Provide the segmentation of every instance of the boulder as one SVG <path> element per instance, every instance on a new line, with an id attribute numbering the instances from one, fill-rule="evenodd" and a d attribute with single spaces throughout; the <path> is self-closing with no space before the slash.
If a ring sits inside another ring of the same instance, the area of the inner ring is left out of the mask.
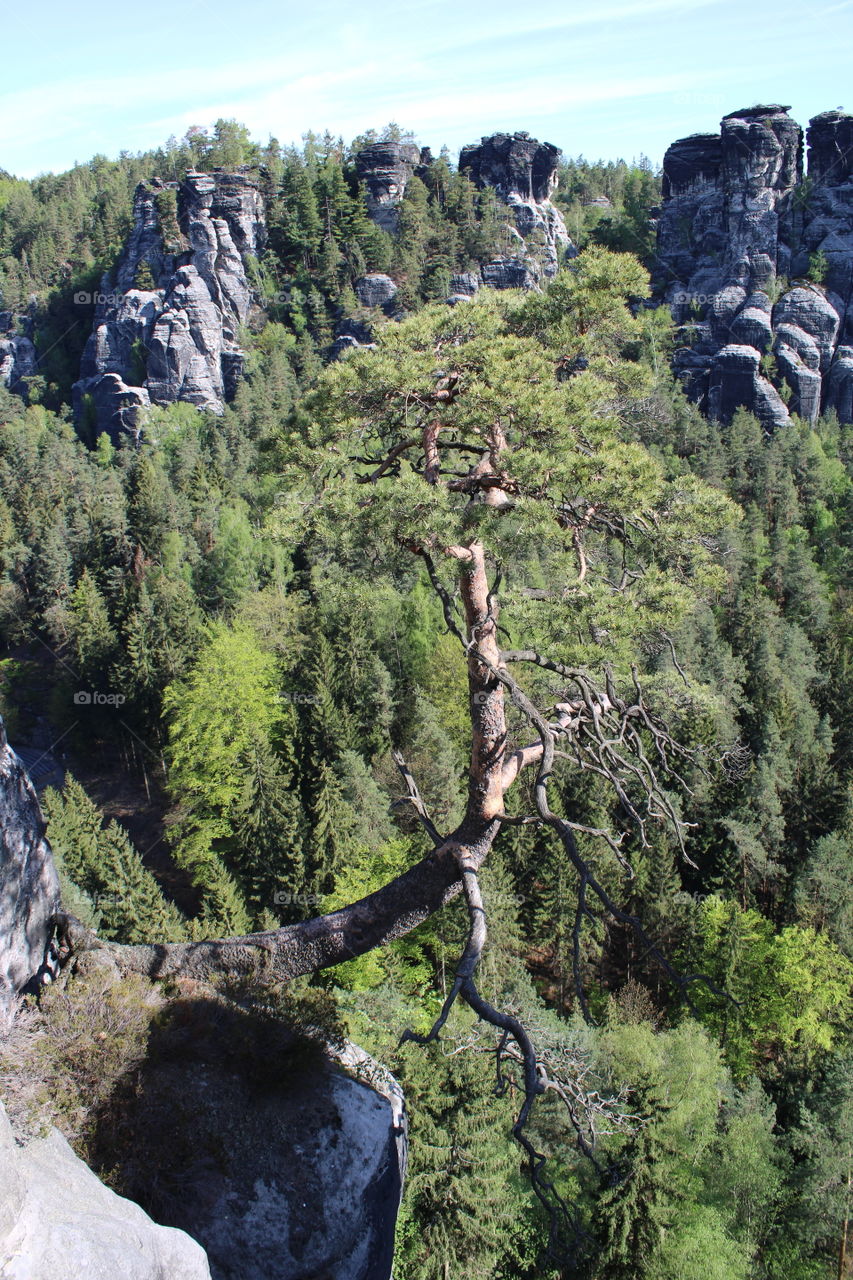
<path id="1" fill-rule="evenodd" d="M 538 275 L 535 270 L 535 265 L 523 258 L 501 257 L 483 265 L 481 271 L 483 285 L 491 288 L 502 289 L 518 288 L 529 290 L 538 289 Z"/>
<path id="2" fill-rule="evenodd" d="M 0 1031 L 10 1023 L 17 995 L 44 975 L 52 931 L 50 921 L 59 907 L 59 884 L 50 848 L 44 837 L 45 826 L 35 790 L 20 761 L 8 744 L 3 726 L 0 720 Z"/>
<path id="3" fill-rule="evenodd" d="M 393 303 L 398 291 L 397 286 L 389 276 L 381 273 L 372 273 L 359 278 L 355 283 L 355 292 L 361 305 L 368 308 L 380 308 L 387 309 Z"/>
<path id="4" fill-rule="evenodd" d="M 826 372 L 831 362 L 839 332 L 843 307 L 839 300 L 835 306 L 818 285 L 797 287 L 787 292 L 779 301 L 773 311 L 774 328 L 778 329 L 782 326 L 792 326 L 808 334 L 812 339 L 818 352 L 821 372 Z"/>
<path id="5" fill-rule="evenodd" d="M 56 1128 L 18 1149 L 4 1107 L 0 1101 L 0 1274 L 7 1280 L 52 1280 L 57 1276 L 95 1280 L 208 1280 L 212 1276 L 202 1247 L 182 1231 L 155 1224 L 139 1206 L 109 1190 L 75 1154 Z"/>
<path id="6" fill-rule="evenodd" d="M 770 313 L 756 307 L 745 306 L 736 315 L 730 326 L 731 341 L 736 344 L 744 344 L 755 348 L 764 354 L 769 348 L 773 338 Z"/>

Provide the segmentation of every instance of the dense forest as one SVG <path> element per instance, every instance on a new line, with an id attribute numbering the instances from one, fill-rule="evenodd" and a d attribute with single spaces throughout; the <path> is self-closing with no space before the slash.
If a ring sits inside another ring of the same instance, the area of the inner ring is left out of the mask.
<path id="1" fill-rule="evenodd" d="M 556 825 L 543 820 L 532 773 L 520 775 L 481 875 L 490 935 L 478 972 L 482 996 L 524 1023 L 553 1081 L 529 1121 L 563 1212 L 558 1225 L 532 1191 L 510 1132 L 524 1097 L 518 1061 L 504 1061 L 509 1087 L 495 1091 L 495 1029 L 456 1002 L 439 1037 L 426 1046 L 399 1042 L 406 1027 L 426 1034 L 450 992 L 469 923 L 461 896 L 398 940 L 310 977 L 305 999 L 323 994 L 356 1041 L 393 1068 L 408 1097 L 412 1143 L 394 1267 L 399 1280 L 583 1276 L 591 1280 L 824 1280 L 845 1275 L 853 1167 L 853 850 L 853 429 L 828 417 L 768 434 L 743 410 L 727 425 L 705 420 L 669 373 L 675 333 L 667 311 L 646 305 L 659 183 L 649 165 L 563 161 L 555 199 L 579 252 L 542 292 L 486 291 L 464 306 L 445 305 L 450 277 L 506 247 L 508 210 L 441 156 L 406 186 L 396 237 L 369 221 L 353 160 L 359 148 L 398 129 L 354 140 L 308 136 L 301 150 L 255 145 L 243 127 L 223 121 L 157 150 L 22 182 L 0 173 L 0 308 L 32 317 L 40 369 L 24 397 L 0 393 L 0 706 L 12 743 L 44 745 L 67 769 L 65 785 L 42 800 L 70 911 L 103 936 L 123 943 L 228 937 L 305 920 L 376 891 L 431 850 L 391 751 L 404 758 L 434 829 L 452 831 L 465 813 L 472 729 L 458 563 L 446 549 L 482 547 L 501 647 L 529 656 L 505 678 L 507 734 L 513 752 L 536 738 L 533 704 L 556 730 L 549 795 Z M 130 230 L 133 191 L 139 180 L 250 165 L 267 197 L 269 242 L 256 267 L 257 316 L 244 334 L 245 376 L 221 416 L 180 403 L 151 409 L 139 439 L 90 438 L 73 423 L 69 402 L 94 308 L 74 302 L 113 269 Z M 377 330 L 375 346 L 329 361 L 336 321 L 359 312 L 353 285 L 368 270 L 397 280 L 403 312 Z M 443 393 L 433 455 L 407 434 Z"/>

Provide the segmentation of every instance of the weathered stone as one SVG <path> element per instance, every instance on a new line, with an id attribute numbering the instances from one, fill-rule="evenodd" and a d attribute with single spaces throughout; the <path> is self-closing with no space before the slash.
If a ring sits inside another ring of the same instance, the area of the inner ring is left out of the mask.
<path id="1" fill-rule="evenodd" d="M 709 186 L 719 185 L 722 167 L 722 142 L 719 134 L 696 134 L 676 141 L 666 151 L 663 164 L 662 192 L 665 201 L 693 191 L 704 193 Z"/>
<path id="2" fill-rule="evenodd" d="M 535 265 L 525 259 L 517 258 L 503 257 L 486 264 L 481 268 L 483 285 L 491 288 L 502 289 L 518 288 L 531 290 L 538 288 L 538 275 L 535 270 Z"/>
<path id="3" fill-rule="evenodd" d="M 389 276 L 381 273 L 372 273 L 359 278 L 355 283 L 355 291 L 361 305 L 368 308 L 387 308 L 393 303 L 398 291 L 397 286 Z"/>
<path id="4" fill-rule="evenodd" d="M 802 183 L 802 132 L 785 107 L 770 104 L 734 112 L 723 118 L 720 135 L 698 135 L 672 144 L 664 159 L 663 205 L 658 222 L 658 289 L 678 322 L 706 322 L 717 349 L 751 346 L 759 353 L 773 347 L 779 372 L 794 391 L 790 409 L 813 421 L 828 398 L 827 378 L 838 343 L 853 344 L 853 307 L 841 300 L 853 297 L 853 117 L 833 111 L 814 118 L 809 127 L 809 183 Z M 725 415 L 730 397 L 753 408 L 766 425 L 787 420 L 785 408 L 757 377 L 752 383 L 755 402 L 751 407 L 742 398 L 750 381 L 745 368 L 738 374 L 726 355 L 707 381 L 708 411 Z M 673 365 L 694 398 L 703 399 L 703 373 L 695 359 L 677 351 Z M 808 273 L 823 285 L 798 283 L 771 309 L 765 281 Z M 844 377 L 838 373 L 833 397 L 842 405 Z M 702 355 L 708 354 L 705 337 L 694 344 Z"/>
<path id="5" fill-rule="evenodd" d="M 76 420 L 85 434 L 92 439 L 102 432 L 107 432 L 115 438 L 128 434 L 137 439 L 143 427 L 145 409 L 149 408 L 151 402 L 146 387 L 127 385 L 118 373 L 105 373 L 74 384 L 73 399 Z"/>
<path id="6" fill-rule="evenodd" d="M 801 286 L 788 291 L 779 301 L 773 311 L 773 324 L 777 329 L 783 325 L 793 326 L 811 336 L 819 353 L 821 371 L 825 372 L 830 364 L 840 329 L 843 304 L 833 305 L 823 290 L 816 286 Z"/>
<path id="7" fill-rule="evenodd" d="M 708 412 L 712 418 L 728 423 L 739 407 L 747 408 L 758 416 L 765 428 L 770 430 L 787 422 L 789 417 L 788 410 L 781 398 L 769 382 L 759 374 L 760 356 L 758 351 L 749 345 L 729 344 L 720 350 L 713 359 L 710 375 L 708 394 Z"/>
<path id="8" fill-rule="evenodd" d="M 708 311 L 712 335 L 717 342 L 724 345 L 732 342 L 731 327 L 735 317 L 746 302 L 747 292 L 742 286 L 732 284 L 721 290 L 712 297 Z"/>
<path id="9" fill-rule="evenodd" d="M 841 110 L 832 110 L 817 115 L 810 120 L 807 133 L 809 177 L 815 185 L 837 187 L 853 180 L 853 117 Z"/>
<path id="10" fill-rule="evenodd" d="M 96 309 L 93 331 L 82 358 L 80 382 L 74 386 L 75 405 L 85 405 L 87 396 L 96 404 L 96 431 L 119 433 L 128 427 L 127 414 L 122 412 L 134 392 L 137 407 L 183 400 L 217 413 L 234 393 L 243 369 L 243 357 L 238 338 L 239 327 L 247 322 L 253 295 L 246 272 L 247 259 L 260 253 L 265 241 L 264 202 L 256 184 L 246 173 L 226 174 L 217 170 L 212 174 L 189 173 L 179 187 L 155 181 L 137 188 L 134 203 L 134 226 L 111 289 L 106 279 Z M 156 290 L 136 288 L 143 265 L 157 286 Z M 106 375 L 116 375 L 112 383 L 99 382 Z"/>
<path id="11" fill-rule="evenodd" d="M 49 845 L 44 837 L 45 826 L 35 791 L 20 761 L 8 744 L 4 728 L 0 719 L 0 1031 L 10 1022 L 17 995 L 43 972 L 51 934 L 50 919 L 59 908 L 59 884 Z"/>
<path id="12" fill-rule="evenodd" d="M 806 363 L 797 349 L 789 345 L 777 335 L 774 350 L 779 370 L 794 393 L 790 406 L 790 411 L 797 414 L 805 420 L 815 422 L 820 413 L 822 389 L 822 378 L 818 371 L 819 355 L 815 347 L 813 353 L 815 362 L 813 367 Z"/>
<path id="13" fill-rule="evenodd" d="M 394 235 L 398 229 L 398 206 L 403 197 L 406 187 L 416 168 L 421 162 L 421 150 L 416 144 L 390 141 L 371 144 L 360 151 L 356 157 L 356 167 L 358 178 L 366 185 L 368 214 L 379 227 Z"/>
<path id="14" fill-rule="evenodd" d="M 560 251 L 570 257 L 576 254 L 562 217 L 550 198 L 557 184 L 557 167 L 561 151 L 550 143 L 540 143 L 524 131 L 513 134 L 496 134 L 463 148 L 459 158 L 459 167 L 479 188 L 491 187 L 513 211 L 516 228 L 522 240 L 520 249 L 536 260 L 546 278 L 554 277 L 558 268 Z"/>
<path id="15" fill-rule="evenodd" d="M 9 312 L 0 312 L 0 384 L 15 394 L 26 398 L 28 380 L 38 373 L 36 352 L 32 337 L 32 320 L 30 316 L 19 316 Z"/>
<path id="16" fill-rule="evenodd" d="M 493 187 L 504 200 L 511 194 L 515 194 L 530 202 L 548 201 L 557 183 L 557 167 L 561 151 L 551 143 L 540 143 L 522 131 L 514 134 L 497 134 L 482 138 L 479 144 L 472 144 L 462 148 L 459 158 L 459 169 L 467 173 L 479 188 Z"/>
<path id="17" fill-rule="evenodd" d="M 789 410 L 778 391 L 768 379 L 758 376 L 755 381 L 751 408 L 767 432 L 771 432 L 785 426 L 790 420 Z"/>
<path id="18" fill-rule="evenodd" d="M 99 304 L 94 328 L 85 348 L 81 363 L 81 375 L 82 379 L 99 377 L 102 373 L 114 373 L 130 382 L 142 382 L 145 376 L 146 353 L 155 321 L 162 307 L 162 293 L 131 288 L 124 294 L 105 295 L 113 299 L 109 304 Z"/>
<path id="19" fill-rule="evenodd" d="M 786 345 L 795 351 L 801 360 L 808 369 L 817 371 L 820 367 L 820 352 L 813 337 L 802 329 L 795 325 L 782 322 L 775 325 L 774 330 L 778 342 Z"/>
<path id="20" fill-rule="evenodd" d="M 756 307 L 746 306 L 739 311 L 730 325 L 731 341 L 736 344 L 745 344 L 755 348 L 763 353 L 769 349 L 773 337 L 770 314 Z"/>
<path id="21" fill-rule="evenodd" d="M 403 1095 L 390 1073 L 353 1044 L 326 1051 L 266 1016 L 222 999 L 200 984 L 192 984 L 156 1019 L 133 1095 L 120 1098 L 121 1125 L 107 1124 L 99 1150 L 137 1202 L 159 1220 L 186 1231 L 205 1248 L 215 1280 L 389 1280 L 392 1265 L 395 1223 L 405 1174 L 407 1131 Z"/>
<path id="22" fill-rule="evenodd" d="M 193 1205 L 185 1226 L 206 1248 L 214 1280 L 312 1280 L 320 1274 L 332 1280 L 390 1280 L 393 1257 L 394 1229 L 405 1169 L 406 1142 L 402 1098 L 377 1093 L 375 1079 L 370 1086 L 335 1072 L 322 1073 L 286 1105 L 279 1098 L 238 1113 L 240 1131 L 230 1125 L 225 1177 L 212 1177 L 202 1202 Z"/>
<path id="23" fill-rule="evenodd" d="M 473 296 L 479 290 L 481 281 L 478 275 L 472 272 L 465 272 L 452 275 L 450 282 L 450 293 L 453 295 L 464 295 Z"/>
<path id="24" fill-rule="evenodd" d="M 56 1129 L 18 1149 L 5 1110 L 0 1102 L 0 1274 L 7 1280 L 53 1280 L 58 1276 L 94 1280 L 210 1280 L 211 1275 L 203 1249 L 183 1231 L 156 1225 L 138 1205 L 115 1194 L 79 1159 Z"/>
<path id="25" fill-rule="evenodd" d="M 827 408 L 835 411 L 839 420 L 844 423 L 853 423 L 853 346 L 842 345 L 838 348 L 828 376 Z"/>
<path id="26" fill-rule="evenodd" d="M 224 335 L 222 312 L 211 297 L 208 287 L 194 265 L 186 265 L 178 269 L 155 324 L 148 344 L 148 376 L 146 382 L 153 403 L 166 403 L 181 400 L 215 411 L 221 411 L 224 389 L 221 359 Z"/>

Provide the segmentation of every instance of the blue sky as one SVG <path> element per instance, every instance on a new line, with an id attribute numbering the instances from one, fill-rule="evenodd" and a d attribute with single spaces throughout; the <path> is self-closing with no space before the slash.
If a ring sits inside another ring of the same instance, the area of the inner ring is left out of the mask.
<path id="1" fill-rule="evenodd" d="M 688 133 L 715 129 L 723 113 L 760 102 L 788 103 L 801 125 L 819 111 L 840 106 L 852 111 L 853 0 L 819 0 L 813 9 L 796 0 L 458 0 L 411 0 L 401 9 L 384 0 L 286 0 L 279 7 L 257 0 L 153 0 L 133 7 L 110 0 L 43 0 L 37 5 L 11 4 L 3 17 L 3 75 L 0 87 L 0 167 L 23 176 L 64 169 L 97 153 L 142 150 L 221 117 L 239 119 L 258 137 L 296 143 L 309 128 L 350 138 L 393 119 L 435 150 L 447 143 L 455 160 L 459 147 L 495 130 L 524 129 L 573 155 L 630 159 L 645 153 L 659 163 L 669 142 Z"/>

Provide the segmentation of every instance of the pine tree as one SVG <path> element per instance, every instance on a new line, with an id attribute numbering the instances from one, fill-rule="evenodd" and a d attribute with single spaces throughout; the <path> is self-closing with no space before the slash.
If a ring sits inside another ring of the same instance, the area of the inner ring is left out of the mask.
<path id="1" fill-rule="evenodd" d="M 672 1224 L 674 1207 L 667 1159 L 672 1153 L 663 1135 L 660 1120 L 669 1109 L 647 1086 L 635 1089 L 636 1109 L 642 1113 L 643 1119 L 626 1143 L 617 1166 L 609 1175 L 609 1180 L 596 1203 L 593 1228 L 596 1237 L 595 1274 L 603 1280 L 635 1280 L 645 1273 L 645 1265 L 657 1250 L 666 1228 Z"/>
<path id="2" fill-rule="evenodd" d="M 304 829 L 301 807 L 290 777 L 268 743 L 261 741 L 250 744 L 238 765 L 243 787 L 231 810 L 232 839 L 231 851 L 225 856 L 230 869 L 239 881 L 244 896 L 255 912 L 270 911 L 282 919 L 294 918 L 294 913 L 287 908 L 306 892 L 305 875 Z"/>
<path id="3" fill-rule="evenodd" d="M 104 827 L 102 815 L 79 783 L 69 774 L 62 793 L 49 789 L 45 794 L 44 807 L 48 822 L 47 837 L 60 858 L 63 869 L 75 886 L 87 896 L 97 910 L 103 935 L 121 942 L 144 942 L 155 936 L 174 941 L 186 936 L 185 922 L 175 906 L 166 900 L 151 872 L 147 870 L 124 829 L 115 820 Z"/>

